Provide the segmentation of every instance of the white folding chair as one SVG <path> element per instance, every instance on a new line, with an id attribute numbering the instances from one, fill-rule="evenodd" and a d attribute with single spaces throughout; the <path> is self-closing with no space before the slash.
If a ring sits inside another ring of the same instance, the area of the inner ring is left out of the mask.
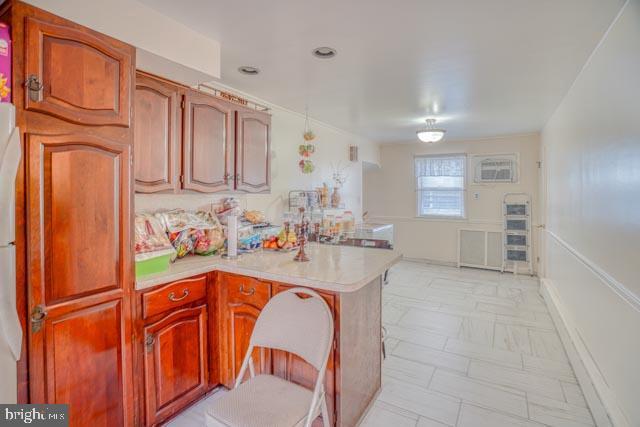
<path id="1" fill-rule="evenodd" d="M 294 288 L 275 295 L 263 309 L 252 332 L 249 346 L 233 389 L 214 402 L 206 412 L 206 427 L 308 427 L 321 413 L 324 427 L 331 426 L 324 388 L 324 378 L 329 354 L 332 346 L 334 326 L 332 314 L 326 302 L 314 291 L 302 288 Z M 256 376 L 251 355 L 255 347 L 268 348 L 286 351 L 302 358 L 318 370 L 318 376 L 313 391 L 275 376 L 264 374 Z M 251 376 L 246 382 L 242 382 L 248 367 Z M 297 294 L 306 294 L 309 298 L 301 298 Z"/>

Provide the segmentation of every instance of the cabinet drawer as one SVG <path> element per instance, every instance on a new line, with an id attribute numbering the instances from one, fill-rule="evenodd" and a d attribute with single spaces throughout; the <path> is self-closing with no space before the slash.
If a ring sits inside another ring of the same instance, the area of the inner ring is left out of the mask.
<path id="1" fill-rule="evenodd" d="M 206 297 L 206 285 L 207 277 L 204 275 L 170 283 L 152 291 L 144 293 L 142 297 L 143 317 L 146 318 L 184 305 L 204 298 Z"/>
<path id="2" fill-rule="evenodd" d="M 261 308 L 267 303 L 270 297 L 271 290 L 271 286 L 268 282 L 263 282 L 253 278 L 241 276 L 229 275 L 225 274 L 223 277 L 223 286 L 226 287 L 229 303 L 248 303 L 256 307 Z"/>

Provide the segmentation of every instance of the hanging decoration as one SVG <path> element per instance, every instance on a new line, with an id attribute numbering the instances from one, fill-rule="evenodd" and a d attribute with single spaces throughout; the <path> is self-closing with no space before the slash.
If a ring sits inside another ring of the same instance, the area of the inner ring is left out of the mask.
<path id="1" fill-rule="evenodd" d="M 298 165 L 302 173 L 306 174 L 310 174 L 314 171 L 315 167 L 314 163 L 310 158 L 315 151 L 315 145 L 311 142 L 315 139 L 315 135 L 310 128 L 309 124 L 308 107 L 305 107 L 305 127 L 303 135 L 304 143 L 299 145 L 298 152 L 301 157 L 299 161 Z"/>

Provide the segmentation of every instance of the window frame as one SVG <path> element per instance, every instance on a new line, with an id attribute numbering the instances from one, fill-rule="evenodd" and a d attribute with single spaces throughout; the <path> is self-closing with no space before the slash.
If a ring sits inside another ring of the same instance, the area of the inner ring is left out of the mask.
<path id="1" fill-rule="evenodd" d="M 446 154 L 426 154 L 414 155 L 413 160 L 413 173 L 415 197 L 415 212 L 416 218 L 428 220 L 443 220 L 462 221 L 467 220 L 467 211 L 468 163 L 467 165 L 468 157 L 466 153 L 450 153 Z M 422 159 L 436 159 L 438 158 L 461 158 L 463 163 L 463 173 L 462 188 L 459 190 L 448 190 L 436 188 L 418 188 L 418 178 L 416 173 L 417 165 L 417 160 Z M 421 195 L 423 190 L 440 191 L 460 191 L 462 194 L 462 211 L 461 215 L 453 215 L 421 214 Z"/>

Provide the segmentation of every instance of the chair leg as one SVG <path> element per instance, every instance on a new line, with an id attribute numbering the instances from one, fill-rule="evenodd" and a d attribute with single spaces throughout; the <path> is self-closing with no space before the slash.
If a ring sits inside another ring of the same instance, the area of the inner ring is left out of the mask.
<path id="1" fill-rule="evenodd" d="M 323 421 L 323 425 L 324 427 L 328 427 L 332 426 L 331 420 L 329 414 L 328 407 L 326 402 L 326 398 L 327 397 L 323 396 L 321 404 L 322 417 Z"/>

